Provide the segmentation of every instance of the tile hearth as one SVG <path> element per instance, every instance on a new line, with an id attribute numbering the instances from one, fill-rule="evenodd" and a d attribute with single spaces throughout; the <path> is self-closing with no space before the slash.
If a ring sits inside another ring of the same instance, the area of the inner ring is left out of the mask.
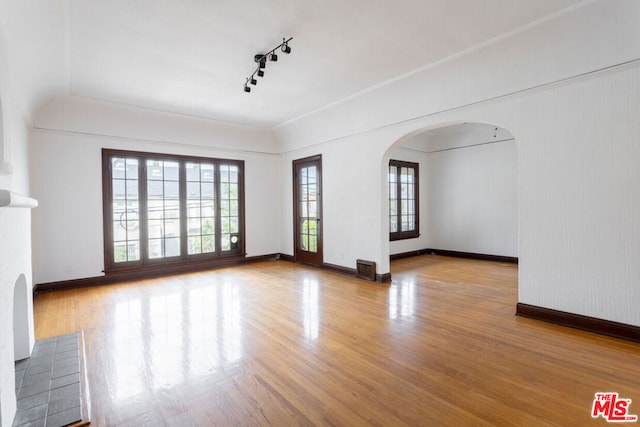
<path id="1" fill-rule="evenodd" d="M 12 427 L 29 427 L 34 426 L 59 427 L 78 423 L 82 421 L 83 411 L 82 407 L 81 344 L 79 332 L 36 341 L 30 358 L 16 362 L 16 384 L 17 410 Z"/>

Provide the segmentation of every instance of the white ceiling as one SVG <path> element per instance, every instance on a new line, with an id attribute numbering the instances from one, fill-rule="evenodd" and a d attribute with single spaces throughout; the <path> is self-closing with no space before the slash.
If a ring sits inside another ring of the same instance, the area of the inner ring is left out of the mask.
<path id="1" fill-rule="evenodd" d="M 65 0 L 64 7 L 66 33 L 64 37 L 64 65 L 67 76 L 65 94 L 105 100 L 143 107 L 256 126 L 273 127 L 450 56 L 522 27 L 582 1 L 575 0 L 252 0 Z M 277 63 L 268 62 L 265 74 L 250 94 L 243 91 L 245 80 L 255 69 L 254 54 L 265 52 L 279 44 L 283 37 L 292 37 L 290 55 L 281 54 Z"/>
<path id="2" fill-rule="evenodd" d="M 402 145 L 403 148 L 427 153 L 431 153 L 466 147 L 511 141 L 515 140 L 513 135 L 505 129 L 488 124 L 482 123 L 463 123 L 430 129 L 417 135 Z"/>

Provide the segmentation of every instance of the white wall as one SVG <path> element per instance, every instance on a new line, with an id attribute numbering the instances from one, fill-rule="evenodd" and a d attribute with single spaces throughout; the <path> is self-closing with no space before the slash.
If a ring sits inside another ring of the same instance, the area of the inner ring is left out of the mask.
<path id="1" fill-rule="evenodd" d="M 0 208 L 0 426 L 11 426 L 16 409 L 14 367 L 13 308 L 15 284 L 29 288 L 18 290 L 27 293 L 26 312 L 32 315 L 31 288 L 32 284 L 31 263 L 31 231 L 30 226 L 31 210 L 23 208 L 6 208 Z M 11 90 L 11 81 L 8 74 L 7 59 L 2 32 L 0 30 L 0 102 L 2 106 L 0 117 L 0 130 L 2 134 L 3 152 L 0 159 L 10 165 L 0 170 L 0 189 L 5 189 L 25 195 L 29 194 L 28 143 L 28 127 L 24 120 L 14 94 Z M 30 346 L 33 346 L 33 324 L 31 315 L 28 324 L 19 326 L 29 334 Z"/>
<path id="2" fill-rule="evenodd" d="M 517 161 L 515 140 L 498 143 L 461 148 L 430 154 L 424 172 L 426 176 L 428 199 L 427 211 L 422 215 L 426 224 L 427 237 L 429 248 L 475 253 L 517 257 Z"/>
<path id="3" fill-rule="evenodd" d="M 279 215 L 281 204 L 280 194 L 272 189 L 278 188 L 280 173 L 278 157 L 271 153 L 273 142 L 271 134 L 268 130 L 243 127 L 123 106 L 75 98 L 54 99 L 35 116 L 31 158 L 33 195 L 39 200 L 40 206 L 34 214 L 33 233 L 34 283 L 45 283 L 99 276 L 103 274 L 102 189 L 101 149 L 106 148 L 245 160 L 246 249 L 248 256 L 278 253 L 280 248 Z"/>
<path id="4" fill-rule="evenodd" d="M 324 178 L 337 181 L 330 198 L 331 186 L 325 186 L 325 233 L 325 241 L 345 241 L 344 245 L 326 244 L 324 260 L 351 268 L 356 257 L 377 261 L 379 273 L 389 272 L 388 224 L 386 218 L 386 170 L 391 151 L 422 131 L 454 123 L 475 122 L 495 124 L 510 131 L 517 140 L 519 302 L 640 326 L 640 263 L 640 203 L 636 195 L 640 186 L 640 123 L 637 119 L 640 102 L 640 2 L 618 0 L 588 2 L 571 14 L 562 15 L 469 54 L 451 59 L 312 115 L 279 127 L 276 131 L 288 159 L 312 151 L 323 156 Z M 291 224 L 291 185 L 287 182 L 283 187 L 283 224 Z M 283 247 L 289 250 L 292 238 L 283 227 Z"/>

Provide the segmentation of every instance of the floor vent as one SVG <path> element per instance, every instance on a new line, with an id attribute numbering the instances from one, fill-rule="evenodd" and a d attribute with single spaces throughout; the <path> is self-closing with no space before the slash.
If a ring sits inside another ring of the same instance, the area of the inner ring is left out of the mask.
<path id="1" fill-rule="evenodd" d="M 356 260 L 357 267 L 356 269 L 357 273 L 357 277 L 360 278 L 372 281 L 376 281 L 376 263 L 371 261 L 361 260 Z"/>

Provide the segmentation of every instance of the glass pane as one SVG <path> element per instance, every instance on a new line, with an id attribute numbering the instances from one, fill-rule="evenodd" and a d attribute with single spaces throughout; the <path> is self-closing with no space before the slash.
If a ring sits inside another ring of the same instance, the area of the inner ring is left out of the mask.
<path id="1" fill-rule="evenodd" d="M 175 200 L 178 199 L 179 195 L 179 183 L 177 182 L 169 182 L 165 181 L 164 185 L 164 189 L 165 193 L 164 195 L 165 199 L 171 199 Z"/>
<path id="2" fill-rule="evenodd" d="M 114 221 L 119 221 L 121 218 L 122 215 L 124 219 L 124 216 L 126 211 L 125 202 L 123 201 L 114 201 L 112 206 L 113 218 Z"/>
<path id="3" fill-rule="evenodd" d="M 127 199 L 132 200 L 137 200 L 138 198 L 138 180 L 127 180 L 126 183 L 126 187 Z"/>
<path id="4" fill-rule="evenodd" d="M 395 166 L 390 166 L 389 169 L 389 182 L 392 183 L 396 183 L 397 181 L 397 167 Z"/>
<path id="5" fill-rule="evenodd" d="M 164 219 L 164 202 L 161 200 L 148 200 L 148 219 Z"/>
<path id="6" fill-rule="evenodd" d="M 213 199 L 214 197 L 214 184 L 212 183 L 202 183 L 201 186 L 201 197 L 204 199 Z"/>
<path id="7" fill-rule="evenodd" d="M 408 225 L 408 216 L 406 215 L 402 215 L 401 218 L 401 231 L 407 231 L 409 230 Z"/>
<path id="8" fill-rule="evenodd" d="M 137 240 L 133 242 L 129 241 L 128 248 L 128 261 L 136 261 L 140 259 L 140 244 Z"/>
<path id="9" fill-rule="evenodd" d="M 115 242 L 122 241 L 126 241 L 127 237 L 126 229 L 125 227 L 126 223 L 124 223 L 121 221 L 114 221 L 113 226 L 113 239 Z"/>
<path id="10" fill-rule="evenodd" d="M 124 179 L 125 177 L 125 159 L 121 158 L 112 158 L 111 162 L 112 164 L 112 178 L 117 179 Z"/>
<path id="11" fill-rule="evenodd" d="M 119 199 L 126 199 L 125 180 L 119 179 L 115 179 L 113 180 L 112 181 L 112 186 L 113 198 L 114 200 Z"/>
<path id="12" fill-rule="evenodd" d="M 164 179 L 168 181 L 176 181 L 178 180 L 179 172 L 179 164 L 178 162 L 170 161 L 165 161 L 164 164 Z"/>
<path id="13" fill-rule="evenodd" d="M 237 233 L 239 232 L 239 228 L 238 219 L 237 217 L 232 217 L 230 220 L 230 229 L 231 233 Z"/>
<path id="14" fill-rule="evenodd" d="M 309 252 L 313 252 L 316 253 L 317 251 L 317 238 L 314 234 L 314 236 L 309 236 Z"/>
<path id="15" fill-rule="evenodd" d="M 191 163 L 187 162 L 185 166 L 186 167 L 186 171 L 187 181 L 199 181 L 200 179 L 200 165 L 196 163 Z"/>
<path id="16" fill-rule="evenodd" d="M 228 201 L 222 201 L 220 202 L 221 214 L 223 216 L 229 216 L 230 214 L 230 202 Z"/>
<path id="17" fill-rule="evenodd" d="M 127 261 L 127 249 L 126 242 L 115 242 L 114 245 L 114 262 L 118 263 L 119 262 L 123 262 Z"/>
<path id="18" fill-rule="evenodd" d="M 309 215 L 307 215 L 311 218 L 317 218 L 317 202 L 315 201 L 308 203 L 308 211 Z"/>
<path id="19" fill-rule="evenodd" d="M 180 236 L 180 223 L 178 219 L 173 220 L 165 219 L 164 223 L 165 225 L 165 237 L 169 237 Z"/>
<path id="20" fill-rule="evenodd" d="M 316 167 L 314 166 L 309 168 L 308 169 L 308 183 L 311 184 L 315 184 L 316 182 Z"/>
<path id="21" fill-rule="evenodd" d="M 199 236 L 201 233 L 201 222 L 200 218 L 192 218 L 188 219 L 188 235 L 191 236 L 195 236 L 195 235 Z"/>
<path id="22" fill-rule="evenodd" d="M 162 199 L 163 197 L 163 185 L 162 181 L 155 181 L 151 180 L 147 182 L 147 190 L 148 198 L 151 199 Z"/>
<path id="23" fill-rule="evenodd" d="M 147 160 L 147 180 L 163 180 L 163 173 L 162 162 L 157 160 Z"/>
<path id="24" fill-rule="evenodd" d="M 391 216 L 390 219 L 390 232 L 396 232 L 398 231 L 397 222 L 397 216 Z"/>
<path id="25" fill-rule="evenodd" d="M 180 243 L 179 238 L 166 238 L 165 241 L 165 255 L 166 257 L 170 257 L 179 256 L 180 254 Z"/>
<path id="26" fill-rule="evenodd" d="M 165 213 L 165 217 L 176 218 L 180 217 L 179 216 L 179 209 L 180 205 L 178 200 L 171 200 L 165 199 L 164 206 Z"/>
<path id="27" fill-rule="evenodd" d="M 188 182 L 187 185 L 187 198 L 190 199 L 200 199 L 200 183 L 198 182 Z"/>
<path id="28" fill-rule="evenodd" d="M 214 178 L 214 166 L 211 164 L 203 164 L 200 166 L 201 170 L 201 180 L 204 182 L 213 182 Z"/>
<path id="29" fill-rule="evenodd" d="M 229 218 L 225 217 L 222 217 L 221 220 L 221 229 L 222 233 L 229 233 L 230 231 L 230 223 Z"/>
<path id="30" fill-rule="evenodd" d="M 189 237 L 188 240 L 188 254 L 200 254 L 202 251 L 201 239 L 200 236 L 196 236 L 198 237 Z"/>
<path id="31" fill-rule="evenodd" d="M 149 249 L 149 258 L 153 259 L 155 258 L 159 258 L 163 256 L 163 246 L 162 244 L 163 240 L 161 239 L 151 239 L 150 238 L 148 247 Z"/>
<path id="32" fill-rule="evenodd" d="M 139 221 L 135 221 L 129 220 L 127 223 L 127 229 L 128 239 L 129 241 L 134 240 L 139 240 Z"/>
<path id="33" fill-rule="evenodd" d="M 127 179 L 138 179 L 138 160 L 136 159 L 132 159 L 128 158 L 130 159 L 126 159 L 126 175 Z"/>
<path id="34" fill-rule="evenodd" d="M 214 210 L 213 201 L 203 201 L 201 205 L 201 215 L 204 217 L 214 217 Z M 237 206 L 236 209 L 237 211 Z"/>
<path id="35" fill-rule="evenodd" d="M 221 186 L 221 198 L 224 200 L 226 200 L 230 198 L 229 184 L 227 183 L 222 183 Z"/>
<path id="36" fill-rule="evenodd" d="M 189 200 L 187 204 L 187 217 L 190 218 L 199 218 L 201 215 L 201 204 L 200 200 Z"/>
<path id="37" fill-rule="evenodd" d="M 201 223 L 202 221 L 202 227 L 201 231 L 203 235 L 214 235 L 215 233 L 215 225 L 214 218 L 202 218 Z"/>
<path id="38" fill-rule="evenodd" d="M 309 240 L 308 235 L 304 234 L 303 233 L 300 237 L 301 249 L 307 251 L 308 251 L 309 245 Z"/>
<path id="39" fill-rule="evenodd" d="M 237 184 L 234 183 L 229 185 L 229 198 L 233 200 L 237 200 L 239 197 L 238 188 L 238 184 Z"/>
<path id="40" fill-rule="evenodd" d="M 202 252 L 205 253 L 210 253 L 215 251 L 215 239 L 213 235 L 206 235 L 202 237 Z"/>
<path id="41" fill-rule="evenodd" d="M 149 220 L 148 223 L 148 237 L 151 239 L 164 237 L 164 221 L 162 220 Z"/>
<path id="42" fill-rule="evenodd" d="M 308 216 L 308 204 L 307 202 L 304 202 L 300 203 L 300 216 L 303 218 L 307 218 Z"/>
<path id="43" fill-rule="evenodd" d="M 238 174 L 239 170 L 237 166 L 230 166 L 229 169 L 229 182 L 236 183 L 238 183 Z"/>
<path id="44" fill-rule="evenodd" d="M 221 250 L 223 251 L 227 251 L 231 249 L 230 244 L 230 235 L 226 234 L 225 234 L 221 236 Z"/>
<path id="45" fill-rule="evenodd" d="M 230 208 L 230 215 L 233 216 L 238 216 L 239 209 L 238 204 L 239 206 L 239 202 L 236 200 L 229 202 Z"/>

